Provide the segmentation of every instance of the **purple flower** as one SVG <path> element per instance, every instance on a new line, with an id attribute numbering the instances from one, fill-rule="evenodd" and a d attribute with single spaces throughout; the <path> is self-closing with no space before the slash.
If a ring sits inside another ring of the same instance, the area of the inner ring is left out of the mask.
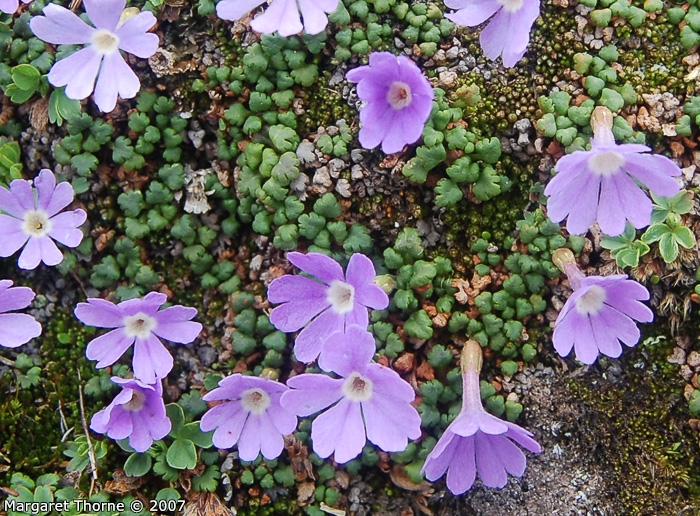
<path id="1" fill-rule="evenodd" d="M 310 35 L 321 33 L 326 27 L 328 22 L 327 14 L 334 12 L 338 5 L 338 0 L 274 0 L 262 15 L 256 17 L 250 24 L 253 30 L 267 35 L 279 31 L 280 36 L 288 36 L 300 33 L 303 29 Z M 226 20 L 235 21 L 254 9 L 263 4 L 265 0 L 223 0 L 217 4 L 216 8 L 218 17 Z M 303 28 L 300 17 L 300 11 L 304 19 Z"/>
<path id="2" fill-rule="evenodd" d="M 213 438 L 214 445 L 221 449 L 231 448 L 238 443 L 239 456 L 244 461 L 254 461 L 260 452 L 268 461 L 276 458 L 282 453 L 284 442 L 283 436 L 291 434 L 296 428 L 298 418 L 280 405 L 280 396 L 289 389 L 283 384 L 269 379 L 235 374 L 220 381 L 219 387 L 208 393 L 202 398 L 206 401 L 224 400 L 225 402 L 215 406 L 203 415 L 200 427 L 205 432 L 216 429 Z"/>
<path id="3" fill-rule="evenodd" d="M 642 228 L 649 225 L 651 220 L 652 203 L 635 181 L 645 186 L 657 196 L 672 197 L 680 190 L 679 183 L 672 178 L 681 174 L 681 170 L 675 163 L 665 156 L 641 153 L 649 152 L 651 148 L 638 144 L 615 144 L 612 128 L 612 114 L 607 108 L 600 106 L 594 110 L 591 123 L 594 131 L 590 151 L 577 151 L 560 159 L 556 165 L 557 175 L 550 181 L 545 190 L 545 195 L 551 196 L 547 205 L 549 217 L 556 223 L 568 216 L 566 228 L 571 234 L 583 234 L 597 221 L 602 231 L 608 235 L 614 236 L 623 234 L 627 219 L 636 228 Z"/>
<path id="4" fill-rule="evenodd" d="M 19 6 L 19 0 L 0 0 L 0 11 L 6 13 L 11 14 L 16 12 Z M 22 0 L 23 3 L 28 3 L 32 0 Z"/>
<path id="5" fill-rule="evenodd" d="M 458 11 L 444 15 L 457 24 L 471 27 L 479 25 L 495 14 L 492 20 L 482 31 L 480 37 L 480 43 L 485 56 L 494 61 L 498 56 L 502 56 L 504 67 L 514 67 L 525 53 L 528 44 L 531 27 L 539 15 L 539 0 L 445 0 L 446 6 Z"/>
<path id="6" fill-rule="evenodd" d="M 85 324 L 102 328 L 116 328 L 113 330 L 92 340 L 87 346 L 86 355 L 88 359 L 99 361 L 96 367 L 101 368 L 109 366 L 116 362 L 131 345 L 135 343 L 133 362 L 134 377 L 148 385 L 168 375 L 173 366 L 173 358 L 158 337 L 174 342 L 184 344 L 192 342 L 202 330 L 202 324 L 190 321 L 197 313 L 196 309 L 178 305 L 158 310 L 168 300 L 165 294 L 151 292 L 142 299 L 130 299 L 116 305 L 106 300 L 95 298 L 89 298 L 86 303 L 78 303 L 74 312 L 77 318 Z"/>
<path id="7" fill-rule="evenodd" d="M 155 17 L 149 12 L 134 14 L 125 9 L 126 0 L 83 0 L 89 18 L 95 27 L 91 27 L 70 10 L 55 4 L 49 4 L 43 10 L 44 16 L 32 17 L 30 27 L 37 37 L 52 44 L 83 44 L 88 46 L 55 63 L 48 75 L 49 82 L 56 87 L 66 86 L 65 95 L 72 99 L 85 99 L 94 91 L 95 102 L 101 111 L 109 112 L 114 109 L 118 95 L 125 99 L 132 98 L 139 92 L 140 82 L 119 51 L 123 50 L 142 58 L 149 58 L 158 48 L 159 40 L 157 35 L 146 32 L 157 23 Z"/>
<path id="8" fill-rule="evenodd" d="M 502 488 L 507 484 L 507 473 L 519 477 L 523 475 L 526 465 L 525 456 L 515 443 L 534 453 L 541 453 L 541 448 L 529 432 L 512 423 L 500 419 L 487 413 L 482 406 L 480 395 L 479 377 L 482 361 L 481 349 L 478 343 L 470 340 L 465 345 L 462 352 L 461 365 L 463 380 L 463 405 L 455 420 L 450 424 L 426 459 L 422 471 L 428 480 L 435 481 L 447 472 L 447 487 L 453 494 L 460 495 L 472 487 L 477 474 L 484 484 L 489 487 Z"/>
<path id="9" fill-rule="evenodd" d="M 274 280 L 270 285 L 268 291 L 268 300 L 273 303 L 284 303 L 271 311 L 270 320 L 277 329 L 284 332 L 294 332 L 306 326 L 296 338 L 294 351 L 298 361 L 311 362 L 320 354 L 326 352 L 325 342 L 330 334 L 341 331 L 353 323 L 365 328 L 368 323 L 367 307 L 375 309 L 385 309 L 388 305 L 388 297 L 381 288 L 372 282 L 376 275 L 374 267 L 370 259 L 361 254 L 353 254 L 349 260 L 346 275 L 338 263 L 323 254 L 290 252 L 287 257 L 291 263 L 315 278 L 287 275 Z"/>
<path id="10" fill-rule="evenodd" d="M 585 277 L 576 264 L 572 253 L 564 248 L 554 252 L 553 259 L 567 275 L 574 291 L 562 309 L 556 321 L 553 336 L 554 347 L 561 356 L 568 356 L 573 346 L 578 360 L 586 364 L 593 364 L 600 353 L 615 358 L 620 357 L 622 350 L 620 340 L 629 347 L 636 346 L 641 334 L 634 321 L 649 322 L 653 321 L 653 312 L 640 301 L 649 299 L 649 293 L 646 288 L 634 281 L 627 279 L 627 275 L 615 275 L 607 277 L 593 276 Z"/>
<path id="11" fill-rule="evenodd" d="M 4 213 L 0 215 L 0 257 L 7 257 L 13 254 L 26 243 L 18 262 L 19 267 L 25 269 L 35 269 L 41 260 L 47 265 L 55 265 L 63 261 L 63 255 L 53 240 L 69 247 L 77 247 L 83 239 L 83 233 L 77 228 L 86 221 L 86 212 L 81 209 L 62 213 L 58 213 L 73 201 L 74 193 L 72 186 L 65 182 L 56 185 L 54 173 L 47 169 L 42 169 L 34 182 L 34 188 L 30 181 L 18 179 L 11 182 L 10 189 L 0 188 L 0 208 Z"/>
<path id="12" fill-rule="evenodd" d="M 354 458 L 362 451 L 367 439 L 385 451 L 398 452 L 405 450 L 409 439 L 417 439 L 421 434 L 420 426 L 421 420 L 415 408 L 410 404 L 415 397 L 412 387 L 393 370 L 375 363 L 370 363 L 375 351 L 374 337 L 362 327 L 352 326 L 344 333 L 336 333 L 331 338 L 335 345 L 327 350 L 326 366 L 343 378 L 336 379 L 320 374 L 303 374 L 289 379 L 286 384 L 293 389 L 282 394 L 281 403 L 284 408 L 300 416 L 307 416 L 328 408 L 313 421 L 311 435 L 314 451 L 323 459 L 335 452 L 335 462 L 344 463 Z"/>
<path id="13" fill-rule="evenodd" d="M 369 55 L 369 66 L 361 66 L 348 72 L 346 77 L 349 81 L 358 83 L 357 92 L 360 99 L 367 103 L 360 109 L 360 119 L 362 126 L 359 135 L 359 141 L 364 148 L 371 149 L 382 143 L 382 150 L 386 155 L 401 151 L 405 145 L 414 143 L 421 137 L 424 126 L 431 112 L 434 95 L 431 85 L 416 64 L 405 56 L 396 56 L 387 52 L 376 52 Z"/>
<path id="14" fill-rule="evenodd" d="M 124 379 L 112 376 L 111 380 L 122 387 L 122 392 L 118 394 L 109 406 L 95 414 L 91 421 L 90 428 L 96 432 L 107 435 L 114 440 L 120 440 L 129 437 L 129 444 L 136 452 L 145 452 L 151 445 L 153 441 L 164 438 L 171 431 L 171 422 L 166 413 L 166 409 L 162 398 L 163 392 L 162 384 L 159 380 L 154 384 L 147 384 L 134 379 Z"/>
<path id="15" fill-rule="evenodd" d="M 29 287 L 11 287 L 14 281 L 8 280 L 0 280 L 0 346 L 14 348 L 24 344 L 41 334 L 42 327 L 31 315 L 5 312 L 26 308 L 36 296 Z"/>

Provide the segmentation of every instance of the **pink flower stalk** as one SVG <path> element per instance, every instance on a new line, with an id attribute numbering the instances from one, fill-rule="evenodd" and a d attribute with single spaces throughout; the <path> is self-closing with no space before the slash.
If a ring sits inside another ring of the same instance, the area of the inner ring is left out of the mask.
<path id="1" fill-rule="evenodd" d="M 281 398 L 282 407 L 302 417 L 326 410 L 313 420 L 311 434 L 314 451 L 323 459 L 334 453 L 336 463 L 344 463 L 359 455 L 368 439 L 384 451 L 391 452 L 400 452 L 406 449 L 409 439 L 416 439 L 421 435 L 419 414 L 411 404 L 415 397 L 413 388 L 394 371 L 371 361 L 376 349 L 373 336 L 362 327 L 352 326 L 344 333 L 337 333 L 330 337 L 335 345 L 327 350 L 326 366 L 341 377 L 337 379 L 321 374 L 304 374 L 290 378 L 286 384 L 293 389 L 284 393 Z"/>
<path id="2" fill-rule="evenodd" d="M 313 277 L 286 275 L 276 279 L 269 285 L 268 298 L 271 303 L 283 303 L 271 312 L 270 321 L 278 330 L 289 333 L 304 328 L 296 338 L 294 351 L 298 361 L 310 363 L 326 350 L 326 341 L 332 333 L 344 330 L 347 326 L 355 324 L 365 328 L 369 322 L 367 308 L 382 309 L 388 306 L 388 297 L 381 288 L 372 282 L 376 275 L 373 264 L 368 257 L 357 253 L 351 256 L 345 273 L 340 265 L 333 259 L 320 253 L 307 253 L 290 252 L 286 257 L 292 264 Z"/>
<path id="3" fill-rule="evenodd" d="M 32 17 L 30 27 L 37 37 L 52 44 L 79 44 L 88 46 L 55 63 L 48 75 L 49 82 L 56 87 L 66 86 L 65 94 L 68 98 L 80 100 L 89 96 L 94 91 L 95 102 L 101 111 L 110 112 L 115 108 L 118 96 L 124 99 L 132 98 L 140 91 L 140 81 L 123 57 L 120 50 L 145 58 L 152 56 L 158 48 L 159 40 L 158 35 L 146 33 L 157 23 L 151 12 L 134 13 L 131 9 L 125 9 L 126 0 L 84 0 L 85 8 L 94 27 L 87 24 L 71 11 L 55 4 L 49 4 L 43 10 L 44 16 Z"/>
<path id="4" fill-rule="evenodd" d="M 200 426 L 203 432 L 207 432 L 216 429 L 213 438 L 214 445 L 220 449 L 226 449 L 238 444 L 239 457 L 246 461 L 254 461 L 260 453 L 268 460 L 273 460 L 281 454 L 284 444 L 283 436 L 293 433 L 297 425 L 297 417 L 280 405 L 280 397 L 289 389 L 285 385 L 269 379 L 235 374 L 220 381 L 219 387 L 208 393 L 202 398 L 206 401 L 221 400 L 225 402 L 215 406 L 203 415 Z"/>
<path id="5" fill-rule="evenodd" d="M 28 287 L 11 287 L 13 283 L 11 280 L 0 280 L 0 346 L 14 348 L 22 345 L 41 334 L 42 328 L 32 315 L 17 313 L 5 313 L 11 311 L 25 308 L 29 306 L 35 296 L 34 292 Z"/>
<path id="6" fill-rule="evenodd" d="M 16 12 L 19 6 L 19 0 L 0 0 L 0 11 L 6 13 L 11 14 Z M 31 2 L 31 0 L 22 0 L 24 4 Z"/>
<path id="7" fill-rule="evenodd" d="M 591 140 L 591 150 L 574 152 L 561 158 L 555 168 L 558 173 L 548 184 L 544 193 L 550 197 L 547 204 L 548 216 L 555 222 L 559 222 L 568 216 L 566 227 L 571 234 L 583 234 L 597 221 L 602 231 L 607 235 L 616 236 L 624 232 L 627 219 L 637 229 L 645 227 L 651 223 L 652 203 L 648 196 L 635 182 L 641 183 L 658 196 L 671 197 L 679 192 L 680 186 L 672 177 L 681 175 L 681 169 L 672 161 L 663 155 L 643 154 L 652 150 L 648 147 L 638 144 L 616 144 L 612 130 L 612 111 L 599 105 L 594 111 L 591 120 L 594 136 Z"/>
<path id="8" fill-rule="evenodd" d="M 360 99 L 367 103 L 360 109 L 360 119 L 362 126 L 359 135 L 360 144 L 367 149 L 372 149 L 381 143 L 383 153 L 390 154 L 401 151 L 405 145 L 415 143 L 421 136 L 425 125 L 431 113 L 434 93 L 430 84 L 418 66 L 406 56 L 396 56 L 387 52 L 373 52 L 369 58 L 369 65 L 356 68 L 347 73 L 347 80 L 358 83 L 357 92 Z"/>
<path id="9" fill-rule="evenodd" d="M 502 56 L 504 67 L 513 67 L 524 56 L 529 41 L 530 29 L 539 15 L 539 0 L 445 0 L 446 6 L 458 11 L 444 15 L 449 19 L 459 25 L 471 27 L 479 25 L 495 14 L 488 25 L 482 31 L 480 37 L 480 43 L 485 56 L 492 60 L 496 60 L 498 56 Z"/>
<path id="10" fill-rule="evenodd" d="M 111 380 L 122 387 L 122 391 L 118 394 L 109 406 L 95 414 L 91 421 L 90 428 L 96 432 L 108 435 L 111 439 L 118 440 L 129 438 L 129 445 L 136 451 L 142 453 L 149 449 L 153 441 L 164 438 L 171 431 L 171 422 L 166 414 L 166 410 L 162 396 L 163 394 L 162 382 L 158 381 L 154 384 L 147 384 L 134 379 L 124 379 L 112 376 Z"/>
<path id="11" fill-rule="evenodd" d="M 526 467 L 526 457 L 515 443 L 534 453 L 541 453 L 541 447 L 532 437 L 531 433 L 510 422 L 504 421 L 485 412 L 480 398 L 479 375 L 482 364 L 482 353 L 478 343 L 470 340 L 464 346 L 461 358 L 461 367 L 463 379 L 463 405 L 455 420 L 450 424 L 426 459 L 422 471 L 428 480 L 435 481 L 447 472 L 447 487 L 455 495 L 462 494 L 471 488 L 477 475 L 487 487 L 502 488 L 507 484 L 507 473 L 519 477 L 523 475 Z"/>
<path id="12" fill-rule="evenodd" d="M 306 33 L 311 35 L 320 33 L 325 29 L 328 23 L 327 15 L 335 11 L 338 5 L 338 0 L 273 0 L 262 15 L 257 16 L 250 24 L 252 29 L 263 34 L 270 34 L 278 31 L 281 36 L 288 36 L 300 33 L 304 29 Z M 225 20 L 236 21 L 265 2 L 265 0 L 223 0 L 216 5 L 217 16 Z M 300 17 L 300 12 L 303 17 L 303 26 Z"/>
<path id="13" fill-rule="evenodd" d="M 54 242 L 54 240 L 68 247 L 78 247 L 84 235 L 78 228 L 88 217 L 83 209 L 59 213 L 73 201 L 74 191 L 71 185 L 65 182 L 57 184 L 53 173 L 47 169 L 42 169 L 32 185 L 30 181 L 19 179 L 12 181 L 9 190 L 0 186 L 0 210 L 5 213 L 0 215 L 0 257 L 8 257 L 24 246 L 18 261 L 19 267 L 23 269 L 35 269 L 41 261 L 50 266 L 59 264 L 63 259 L 63 255 Z"/>
<path id="14" fill-rule="evenodd" d="M 115 305 L 109 301 L 97 298 L 89 298 L 86 303 L 78 303 L 74 312 L 77 318 L 84 324 L 102 328 L 114 328 L 113 330 L 92 340 L 87 346 L 86 355 L 89 360 L 98 360 L 97 369 L 113 365 L 128 349 L 134 344 L 133 369 L 136 379 L 147 384 L 152 384 L 164 377 L 173 369 L 173 358 L 158 337 L 177 343 L 186 344 L 192 342 L 202 330 L 202 324 L 190 321 L 197 313 L 197 309 L 178 305 L 159 310 L 166 301 L 168 296 L 153 291 L 141 299 L 131 299 Z"/>
<path id="15" fill-rule="evenodd" d="M 567 249 L 559 249 L 553 253 L 553 260 L 567 275 L 574 291 L 562 309 L 555 323 L 553 338 L 554 347 L 561 356 L 567 356 L 574 347 L 577 360 L 587 364 L 593 364 L 600 353 L 613 358 L 619 357 L 622 352 L 621 342 L 630 347 L 636 346 L 641 334 L 635 322 L 652 322 L 654 312 L 640 301 L 649 300 L 649 293 L 645 287 L 623 275 L 615 275 L 607 277 L 593 276 L 585 277 L 576 264 L 573 254 Z"/>

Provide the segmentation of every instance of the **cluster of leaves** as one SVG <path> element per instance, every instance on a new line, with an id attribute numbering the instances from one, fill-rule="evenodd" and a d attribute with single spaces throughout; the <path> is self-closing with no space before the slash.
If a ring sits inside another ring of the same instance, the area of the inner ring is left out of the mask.
<path id="1" fill-rule="evenodd" d="M 695 238 L 691 230 L 683 224 L 682 215 L 689 213 L 693 205 L 693 193 L 683 190 L 672 198 L 657 197 L 651 194 L 654 201 L 651 224 L 642 235 L 640 240 L 636 239 L 636 232 L 632 225 L 628 222 L 624 233 L 615 237 L 604 236 L 601 243 L 603 247 L 610 250 L 612 256 L 620 267 L 634 267 L 638 266 L 640 258 L 650 251 L 650 244 L 657 243 L 660 256 L 667 263 L 673 262 L 678 256 L 681 247 L 691 250 L 695 245 Z"/>
<path id="2" fill-rule="evenodd" d="M 446 161 L 448 151 L 454 151 L 458 157 L 445 171 L 449 177 L 440 179 L 435 187 L 436 203 L 440 206 L 453 206 L 463 199 L 465 193 L 460 184 L 468 184 L 471 192 L 475 198 L 484 201 L 510 189 L 511 183 L 507 177 L 499 175 L 491 165 L 495 164 L 501 156 L 500 140 L 496 137 L 487 138 L 468 130 L 458 122 L 463 118 L 462 108 L 450 108 L 445 98 L 445 92 L 436 87 L 432 113 L 423 132 L 423 144 L 417 148 L 415 156 L 405 164 L 401 172 L 413 182 L 421 184 L 427 181 L 428 174 Z"/>
<path id="3" fill-rule="evenodd" d="M 591 136 L 590 117 L 596 105 L 603 105 L 616 112 L 625 105 L 634 104 L 637 98 L 636 94 L 630 84 L 626 83 L 622 88 L 614 89 L 605 87 L 598 91 L 599 97 L 597 102 L 593 99 L 587 99 L 577 106 L 571 104 L 571 95 L 564 91 L 555 92 L 548 95 L 539 97 L 538 102 L 541 109 L 544 114 L 536 123 L 536 128 L 547 137 L 554 138 L 564 146 L 567 153 L 589 149 Z M 624 117 L 618 116 L 613 119 L 613 131 L 616 140 L 631 143 L 644 143 L 645 139 L 644 134 L 640 132 L 635 133 Z M 591 59 L 587 66 L 595 70 L 597 59 L 604 64 L 603 60 L 597 57 Z M 590 74 L 585 81 L 587 88 L 592 77 L 598 79 Z M 588 53 L 582 55 L 590 57 Z"/>
<path id="4" fill-rule="evenodd" d="M 659 0 L 647 0 L 644 4 L 643 9 L 632 4 L 631 0 L 584 0 L 582 3 L 588 7 L 595 8 L 590 14 L 591 21 L 598 27 L 607 27 L 611 22 L 613 18 L 625 20 L 633 27 L 640 27 L 645 20 L 648 12 L 653 13 L 663 9 L 663 3 Z"/>
<path id="5" fill-rule="evenodd" d="M 671 7 L 666 13 L 670 22 L 674 24 L 682 25 L 680 32 L 680 39 L 681 43 L 685 49 L 690 49 L 700 44 L 700 9 L 697 3 L 691 2 L 687 10 L 679 5 Z"/>

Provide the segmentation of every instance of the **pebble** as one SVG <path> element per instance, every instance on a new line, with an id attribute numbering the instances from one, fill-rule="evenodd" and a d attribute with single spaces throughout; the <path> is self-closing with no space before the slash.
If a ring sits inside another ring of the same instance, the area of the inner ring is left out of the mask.
<path id="1" fill-rule="evenodd" d="M 331 177 L 338 178 L 341 171 L 347 167 L 346 163 L 342 160 L 338 158 L 334 158 L 328 162 L 328 169 L 329 167 Z"/>
<path id="2" fill-rule="evenodd" d="M 311 165 L 315 163 L 317 159 L 314 151 L 315 147 L 312 143 L 307 140 L 303 140 L 298 146 L 296 152 L 297 157 L 302 165 L 307 166 Z"/>
<path id="3" fill-rule="evenodd" d="M 317 169 L 314 175 L 313 179 L 313 183 L 317 185 L 321 185 L 327 187 L 332 186 L 332 183 L 328 168 L 324 166 Z"/>
<path id="4" fill-rule="evenodd" d="M 688 355 L 687 359 L 687 363 L 690 367 L 694 368 L 698 368 L 700 365 L 700 355 L 697 351 L 693 351 Z"/>
<path id="5" fill-rule="evenodd" d="M 335 189 L 342 197 L 347 198 L 351 197 L 351 193 L 350 184 L 347 179 L 341 178 L 337 182 Z"/>

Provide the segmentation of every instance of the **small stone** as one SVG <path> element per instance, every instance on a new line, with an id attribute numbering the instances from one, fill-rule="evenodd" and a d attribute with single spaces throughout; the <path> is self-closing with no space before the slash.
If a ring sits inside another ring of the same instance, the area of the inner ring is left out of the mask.
<path id="1" fill-rule="evenodd" d="M 692 351 L 687 357 L 687 365 L 695 369 L 699 367 L 700 367 L 700 354 L 696 351 Z"/>
<path id="2" fill-rule="evenodd" d="M 352 162 L 355 163 L 360 163 L 363 161 L 364 157 L 364 151 L 360 149 L 353 149 L 350 154 Z"/>
<path id="3" fill-rule="evenodd" d="M 448 60 L 453 60 L 458 58 L 459 54 L 459 47 L 455 46 L 450 48 L 446 51 L 445 56 Z"/>
<path id="4" fill-rule="evenodd" d="M 337 182 L 335 189 L 337 193 L 339 193 L 342 197 L 347 198 L 351 198 L 351 192 L 350 185 L 347 179 L 341 178 Z"/>
<path id="5" fill-rule="evenodd" d="M 338 158 L 334 158 L 328 162 L 328 166 L 330 173 L 331 177 L 338 178 L 341 171 L 347 167 L 344 161 Z"/>
<path id="6" fill-rule="evenodd" d="M 680 365 L 685 364 L 686 358 L 686 353 L 682 348 L 678 347 L 674 347 L 673 351 L 671 355 L 667 356 L 667 361 L 670 363 Z"/>
<path id="7" fill-rule="evenodd" d="M 317 169 L 314 175 L 313 179 L 313 183 L 317 185 L 321 185 L 327 187 L 332 186 L 332 181 L 329 172 L 328 168 L 324 166 Z"/>
<path id="8" fill-rule="evenodd" d="M 297 157 L 303 166 L 308 166 L 314 164 L 317 160 L 314 150 L 315 148 L 313 144 L 307 140 L 303 140 L 298 146 L 296 152 Z"/>

